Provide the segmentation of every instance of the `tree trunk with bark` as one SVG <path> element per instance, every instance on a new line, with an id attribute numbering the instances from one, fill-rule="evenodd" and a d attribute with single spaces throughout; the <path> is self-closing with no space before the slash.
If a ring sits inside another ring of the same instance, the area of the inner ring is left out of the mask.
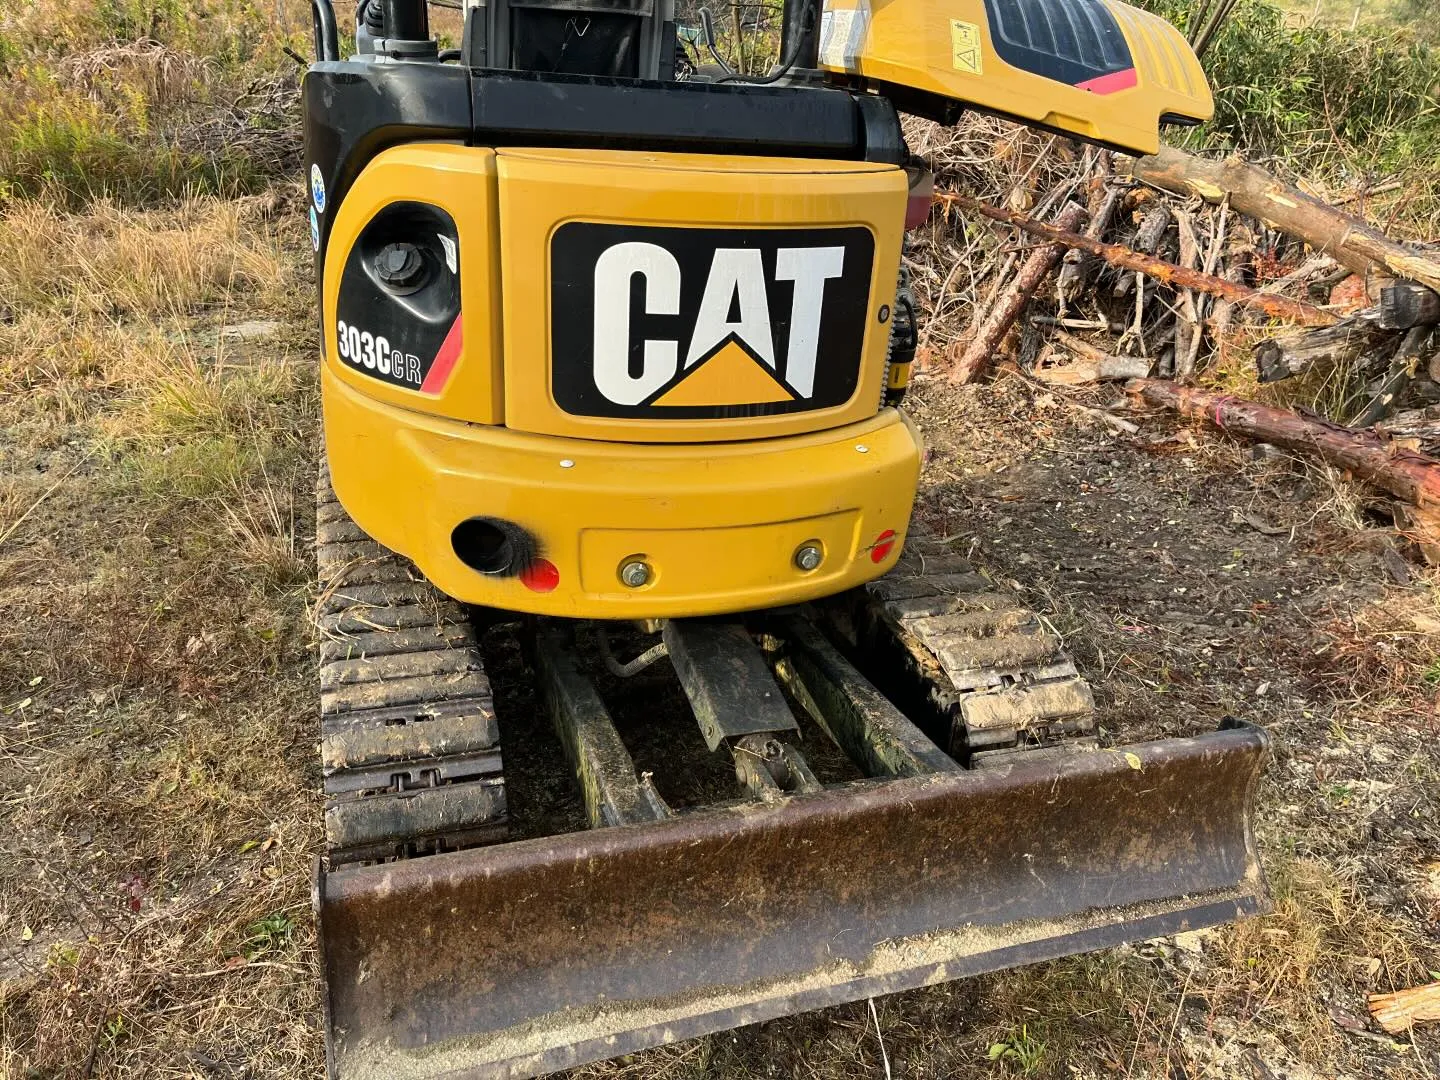
<path id="1" fill-rule="evenodd" d="M 1062 245 L 1053 243 L 1040 246 L 1030 253 L 1015 277 L 997 297 L 958 359 L 951 377 L 957 383 L 968 383 L 984 372 L 1008 331 L 1042 281 L 1050 274 L 1065 250 Z M 1056 219 L 1055 227 L 1067 233 L 1085 224 L 1086 212 L 1083 206 L 1072 203 L 1064 207 Z"/>
<path id="2" fill-rule="evenodd" d="M 1434 520 L 1440 513 L 1440 460 L 1397 446 L 1371 432 L 1357 431 L 1329 422 L 1223 394 L 1154 379 L 1137 379 L 1127 384 L 1126 390 L 1152 405 L 1170 408 L 1183 416 L 1204 419 L 1220 429 L 1304 453 L 1316 454 L 1332 465 L 1348 471 L 1412 505 Z"/>
<path id="3" fill-rule="evenodd" d="M 1292 185 L 1278 180 L 1265 170 L 1234 156 L 1223 161 L 1203 159 L 1172 148 L 1164 148 L 1157 154 L 1135 159 L 1130 171 L 1135 178 L 1169 191 L 1218 203 L 1228 195 L 1233 209 L 1257 218 L 1327 254 L 1356 273 L 1365 274 L 1381 266 L 1396 276 L 1419 282 L 1434 290 L 1440 290 L 1440 255 L 1397 243 L 1364 221 L 1311 196 Z"/>

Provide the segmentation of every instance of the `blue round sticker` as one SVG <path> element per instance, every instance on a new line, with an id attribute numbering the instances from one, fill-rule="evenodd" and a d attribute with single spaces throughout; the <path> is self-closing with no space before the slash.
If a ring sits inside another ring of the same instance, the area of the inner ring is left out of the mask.
<path id="1" fill-rule="evenodd" d="M 312 207 L 309 213 L 310 228 L 313 248 L 317 253 L 319 249 L 321 237 L 319 219 L 316 210 Z"/>
<path id="2" fill-rule="evenodd" d="M 323 213 L 326 205 L 326 194 L 324 180 L 318 164 L 312 164 L 310 175 L 310 187 L 315 210 Z"/>

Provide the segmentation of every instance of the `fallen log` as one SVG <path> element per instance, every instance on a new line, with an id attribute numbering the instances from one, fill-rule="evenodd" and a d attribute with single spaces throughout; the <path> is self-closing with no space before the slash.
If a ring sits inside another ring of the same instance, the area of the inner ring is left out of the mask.
<path id="1" fill-rule="evenodd" d="M 1419 509 L 1428 527 L 1440 527 L 1440 460 L 1398 446 L 1369 431 L 1357 431 L 1321 419 L 1198 388 L 1183 387 L 1165 380 L 1137 379 L 1127 384 L 1126 391 L 1152 405 L 1166 407 L 1186 417 L 1204 419 L 1221 430 L 1301 452 L 1316 454 L 1330 464 L 1347 471 Z"/>
<path id="2" fill-rule="evenodd" d="M 1400 1034 L 1407 1031 L 1417 1022 L 1440 1020 L 1440 981 L 1430 984 L 1404 989 L 1395 993 L 1369 995 L 1368 1003 L 1371 1014 L 1383 1029 L 1391 1034 Z"/>
<path id="3" fill-rule="evenodd" d="M 1045 244 L 1031 251 L 1015 277 L 997 297 L 958 358 L 951 376 L 953 383 L 968 383 L 984 372 L 1005 336 L 1039 285 L 1052 271 L 1065 250 L 1059 244 Z M 1084 224 L 1086 212 L 1084 207 L 1071 202 L 1063 208 L 1056 219 L 1057 228 L 1067 232 Z"/>
<path id="4" fill-rule="evenodd" d="M 1362 353 L 1375 349 L 1390 336 L 1373 322 L 1360 317 L 1352 316 L 1330 327 L 1286 334 L 1261 341 L 1254 347 L 1254 356 L 1261 383 L 1270 383 L 1290 378 L 1319 365 L 1334 365 L 1350 361 Z"/>
<path id="5" fill-rule="evenodd" d="M 1382 288 L 1378 308 L 1378 324 L 1385 329 L 1407 329 L 1419 326 L 1440 323 L 1440 294 L 1422 286 L 1406 282 L 1398 282 Z"/>
<path id="6" fill-rule="evenodd" d="M 1135 159 L 1130 166 L 1131 176 L 1165 190 L 1218 203 L 1228 195 L 1233 209 L 1260 219 L 1277 230 L 1298 238 L 1361 275 L 1382 266 L 1396 275 L 1440 291 L 1440 257 L 1394 241 L 1365 221 L 1321 201 L 1236 156 L 1219 162 L 1202 158 L 1166 146 L 1157 154 Z"/>
<path id="7" fill-rule="evenodd" d="M 1194 289 L 1229 300 L 1236 304 L 1255 308 L 1275 318 L 1315 327 L 1334 325 L 1336 317 L 1308 303 L 1261 292 L 1199 271 L 1187 270 L 1172 263 L 1133 251 L 1120 245 L 1096 241 L 1077 233 L 1035 220 L 1019 212 L 1000 209 L 958 193 L 937 191 L 935 199 L 1019 228 L 1056 244 L 1078 248 L 1100 257 L 1112 265 L 1145 274 L 1167 284 Z"/>

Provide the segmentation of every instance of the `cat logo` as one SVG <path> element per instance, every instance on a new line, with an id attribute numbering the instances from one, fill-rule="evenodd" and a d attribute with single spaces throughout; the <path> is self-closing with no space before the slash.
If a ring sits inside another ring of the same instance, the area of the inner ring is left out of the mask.
<path id="1" fill-rule="evenodd" d="M 557 230 L 552 241 L 552 393 L 559 406 L 574 415 L 687 419 L 763 415 L 834 407 L 848 402 L 856 390 L 865 335 L 874 240 L 866 228 L 747 230 L 669 228 L 572 223 Z"/>

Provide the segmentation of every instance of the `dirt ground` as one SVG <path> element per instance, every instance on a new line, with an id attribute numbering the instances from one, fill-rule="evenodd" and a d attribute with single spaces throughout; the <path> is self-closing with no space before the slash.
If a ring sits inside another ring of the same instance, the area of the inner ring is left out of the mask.
<path id="1" fill-rule="evenodd" d="M 274 199 L 210 204 L 135 224 L 53 213 L 23 226 L 44 229 L 51 260 L 76 252 L 72 267 L 0 267 L 0 297 L 25 295 L 26 308 L 0 311 L 0 982 L 0 1077 L 284 1078 L 321 1075 L 321 1029 L 309 885 L 319 834 L 315 661 L 309 619 L 316 397 L 304 225 Z M 742 1029 L 576 1071 L 579 1077 L 997 1077 L 1430 1077 L 1440 1074 L 1440 1027 L 1392 1040 L 1367 1019 L 1365 994 L 1423 983 L 1440 967 L 1440 753 L 1435 746 L 1440 633 L 1436 583 L 1362 492 L 1325 470 L 1091 397 L 1060 396 L 1011 373 L 977 389 L 923 383 L 911 403 L 930 445 L 919 515 L 988 573 L 1020 590 L 1058 629 L 1096 690 L 1104 734 L 1115 742 L 1210 730 L 1227 714 L 1266 725 L 1277 747 L 1260 795 L 1259 836 L 1277 910 L 1241 925 L 1029 968 Z M 104 276 L 105 260 L 154 270 L 147 287 L 118 295 Z M 517 710 L 534 707 L 521 677 L 496 691 Z M 571 812 L 574 798 L 559 789 L 527 795 Z M 1105 414 L 1138 423 L 1138 434 L 1116 430 Z"/>

